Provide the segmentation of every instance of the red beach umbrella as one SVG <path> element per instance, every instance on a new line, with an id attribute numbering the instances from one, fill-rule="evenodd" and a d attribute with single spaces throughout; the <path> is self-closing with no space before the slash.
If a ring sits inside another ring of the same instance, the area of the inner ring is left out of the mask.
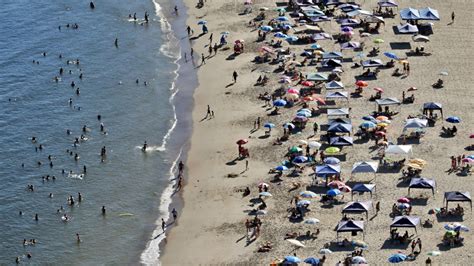
<path id="1" fill-rule="evenodd" d="M 367 87 L 368 85 L 368 83 L 364 81 L 360 80 L 356 82 L 355 85 L 359 87 Z"/>
<path id="2" fill-rule="evenodd" d="M 308 86 L 309 87 L 314 86 L 314 83 L 310 81 L 303 81 L 301 84 L 304 86 Z"/>
<path id="3" fill-rule="evenodd" d="M 241 139 L 237 141 L 236 144 L 241 145 L 247 144 L 248 142 L 248 140 L 246 139 Z"/>
<path id="4" fill-rule="evenodd" d="M 323 99 L 319 97 L 315 97 L 314 100 L 324 105 L 326 104 L 325 100 L 323 100 Z"/>
<path id="5" fill-rule="evenodd" d="M 378 87 L 374 88 L 375 91 L 383 93 L 385 91 L 381 88 Z"/>
<path id="6" fill-rule="evenodd" d="M 408 198 L 404 197 L 399 199 L 398 198 L 397 202 L 402 203 L 410 203 L 410 200 Z"/>

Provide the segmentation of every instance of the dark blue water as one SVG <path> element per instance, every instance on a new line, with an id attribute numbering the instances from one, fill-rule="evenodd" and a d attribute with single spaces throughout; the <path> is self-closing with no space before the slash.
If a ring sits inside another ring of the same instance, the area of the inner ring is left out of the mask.
<path id="1" fill-rule="evenodd" d="M 90 10 L 88 1 L 35 0 L 2 1 L 0 12 L 0 163 L 0 264 L 12 264 L 19 255 L 23 263 L 42 264 L 123 264 L 136 263 L 150 238 L 160 211 L 160 198 L 170 183 L 170 169 L 181 148 L 173 138 L 169 139 L 167 135 L 175 122 L 172 96 L 178 88 L 173 86 L 176 68 L 173 48 L 166 46 L 167 40 L 153 2 L 149 0 L 118 0 L 96 1 L 96 9 Z M 128 21 L 128 14 L 136 12 L 140 20 L 145 12 L 149 12 L 151 21 L 147 26 Z M 74 138 L 80 136 L 84 125 L 91 129 L 85 134 L 88 140 L 73 148 Z M 101 114 L 107 135 L 100 133 L 97 114 Z M 99 155 L 102 145 L 107 147 L 107 157 L 103 163 Z M 144 154 L 138 147 L 146 140 L 151 150 Z M 23 239 L 37 239 L 37 245 L 23 246 Z M 67 205 L 68 195 L 73 195 L 77 203 L 73 207 Z M 65 71 L 58 83 L 53 80 L 62 66 Z M 70 222 L 63 222 L 60 217 L 64 212 L 72 218 Z M 56 176 L 56 181 L 42 181 L 45 175 Z M 80 179 L 83 165 L 87 165 L 87 175 Z M 66 64 L 67 60 L 80 60 L 80 65 Z M 77 162 L 65 150 L 81 156 Z M 66 28 L 67 23 L 80 25 L 78 29 Z M 82 192 L 83 202 L 77 202 L 77 192 Z M 105 218 L 100 214 L 103 204 L 107 210 Z M 34 185 L 34 193 L 26 190 L 28 184 Z M 48 155 L 52 156 L 53 168 L 49 166 Z M 35 145 L 30 139 L 33 135 L 39 140 Z M 118 38 L 119 48 L 114 47 L 114 38 Z M 80 233 L 81 243 L 76 242 L 76 233 Z M 65 208 L 63 213 L 56 214 L 61 205 Z M 42 151 L 34 151 L 40 144 L 44 145 Z M 39 216 L 39 222 L 33 219 L 36 212 Z M 75 92 L 77 87 L 81 88 L 79 97 Z M 72 80 L 76 85 L 75 89 L 70 86 Z M 31 260 L 24 257 L 31 252 Z M 71 136 L 66 134 L 67 129 L 72 131 Z M 71 107 L 68 102 L 70 97 L 73 102 Z M 81 72 L 84 79 L 77 78 Z"/>

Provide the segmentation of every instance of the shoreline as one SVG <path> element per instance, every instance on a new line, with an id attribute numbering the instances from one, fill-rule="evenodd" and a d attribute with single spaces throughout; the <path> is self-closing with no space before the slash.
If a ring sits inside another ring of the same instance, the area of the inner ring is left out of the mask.
<path id="1" fill-rule="evenodd" d="M 173 59 L 177 67 L 175 71 L 176 77 L 172 85 L 170 101 L 174 109 L 175 121 L 164 138 L 160 148 L 169 150 L 169 146 L 174 147 L 178 147 L 179 151 L 172 157 L 173 163 L 169 171 L 169 186 L 165 188 L 162 195 L 159 199 L 159 203 L 160 209 L 151 234 L 146 236 L 148 240 L 144 249 L 139 256 L 138 261 L 143 264 L 156 264 L 162 256 L 167 236 L 160 233 L 161 229 L 161 218 L 165 219 L 170 226 L 167 232 L 174 227 L 171 218 L 171 211 L 173 207 L 180 213 L 184 204 L 181 191 L 175 192 L 177 165 L 181 159 L 185 163 L 186 163 L 192 131 L 192 122 L 188 114 L 193 105 L 193 101 L 192 96 L 198 85 L 197 71 L 185 63 L 182 57 L 182 49 L 190 46 L 186 39 L 181 38 L 176 32 L 186 24 L 187 17 L 186 10 L 181 10 L 179 18 L 164 10 L 171 9 L 170 3 L 163 3 L 157 0 L 151 0 L 156 8 L 161 7 L 155 11 L 157 16 L 162 17 L 160 23 L 166 23 L 167 27 L 161 26 L 167 45 L 176 46 L 175 48 L 179 54 L 175 57 L 161 47 L 160 52 Z M 183 2 L 181 2 L 183 7 L 185 7 Z M 188 178 L 185 174 L 184 179 Z"/>

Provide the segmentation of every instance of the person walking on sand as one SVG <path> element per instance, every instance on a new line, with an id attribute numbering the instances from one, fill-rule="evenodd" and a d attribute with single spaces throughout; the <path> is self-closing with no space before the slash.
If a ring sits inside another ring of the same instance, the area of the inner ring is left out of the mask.
<path id="1" fill-rule="evenodd" d="M 192 47 L 190 50 L 190 55 L 192 59 L 194 54 L 194 50 Z"/>
<path id="2" fill-rule="evenodd" d="M 162 217 L 161 219 L 161 226 L 164 234 L 164 231 L 165 233 L 166 223 L 165 221 Z"/>
<path id="3" fill-rule="evenodd" d="M 205 57 L 203 53 L 201 55 L 201 65 L 204 65 L 205 63 Z"/>
<path id="4" fill-rule="evenodd" d="M 233 71 L 233 82 L 236 83 L 237 81 L 238 73 L 235 71 Z"/>
<path id="5" fill-rule="evenodd" d="M 379 200 L 376 204 L 376 214 L 378 214 L 380 210 L 380 202 Z"/>
<path id="6" fill-rule="evenodd" d="M 191 34 L 191 27 L 188 25 L 186 29 L 187 31 L 188 36 L 192 35 Z"/>
<path id="7" fill-rule="evenodd" d="M 210 105 L 207 106 L 207 110 L 206 117 L 204 118 L 208 118 L 211 114 L 211 110 Z"/>
<path id="8" fill-rule="evenodd" d="M 211 46 L 213 38 L 213 33 L 211 33 L 209 39 L 209 46 Z"/>
<path id="9" fill-rule="evenodd" d="M 248 171 L 249 167 L 249 162 L 247 159 L 245 162 L 245 171 Z"/>
<path id="10" fill-rule="evenodd" d="M 454 23 L 455 17 L 455 12 L 453 11 L 451 15 L 452 22 L 450 23 Z"/>
<path id="11" fill-rule="evenodd" d="M 181 161 L 180 160 L 178 167 L 178 171 L 180 175 L 183 173 L 184 167 L 184 163 Z"/>

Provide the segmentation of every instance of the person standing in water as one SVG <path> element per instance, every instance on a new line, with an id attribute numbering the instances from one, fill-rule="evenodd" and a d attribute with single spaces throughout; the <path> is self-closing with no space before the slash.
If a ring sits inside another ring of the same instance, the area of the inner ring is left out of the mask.
<path id="1" fill-rule="evenodd" d="M 147 148 L 147 141 L 145 141 L 143 145 L 142 150 L 144 152 L 146 152 Z"/>
<path id="2" fill-rule="evenodd" d="M 117 49 L 118 47 L 118 38 L 115 38 L 114 44 Z"/>

